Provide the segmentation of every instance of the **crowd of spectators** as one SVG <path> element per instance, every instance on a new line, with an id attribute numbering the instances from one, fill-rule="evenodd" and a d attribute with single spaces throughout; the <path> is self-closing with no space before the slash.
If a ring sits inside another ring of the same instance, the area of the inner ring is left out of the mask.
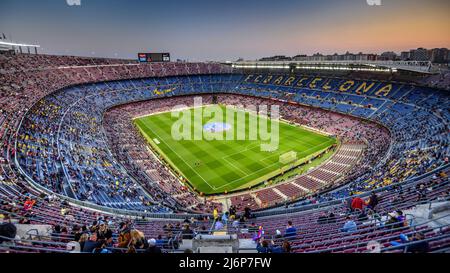
<path id="1" fill-rule="evenodd" d="M 250 96 L 220 95 L 218 101 L 228 104 L 251 104 L 266 103 L 269 98 L 273 104 L 280 104 L 283 116 L 298 123 L 339 136 L 345 142 L 364 142 L 367 147 L 359 163 L 348 172 L 342 184 L 347 186 L 322 194 L 316 193 L 293 206 L 340 199 L 351 200 L 350 206 L 357 214 L 341 215 L 336 211 L 321 215 L 320 223 L 337 223 L 346 232 L 360 231 L 360 222 L 370 220 L 380 225 L 400 227 L 406 223 L 401 209 L 377 211 L 373 209 L 378 206 L 377 197 L 371 197 L 367 204 L 351 196 L 387 186 L 396 194 L 389 197 L 392 204 L 412 204 L 429 199 L 431 194 L 436 201 L 448 198 L 448 189 L 442 190 L 442 181 L 449 182 L 442 175 L 428 183 L 420 184 L 413 190 L 396 185 L 448 164 L 448 116 L 448 95 L 433 89 L 403 85 L 396 88 L 405 92 L 395 92 L 385 98 L 362 97 L 378 106 L 371 109 L 358 109 L 358 104 L 344 106 L 343 101 L 351 100 L 349 96 L 316 90 L 290 89 L 239 83 L 241 75 L 230 75 L 231 68 L 217 64 L 191 63 L 139 64 L 135 61 L 22 54 L 0 54 L 0 185 L 2 220 L 8 223 L 13 219 L 19 224 L 50 223 L 53 227 L 53 240 L 58 241 L 67 235 L 76 237 L 72 244 L 73 248 L 83 250 L 100 252 L 126 245 L 126 251 L 134 252 L 152 248 L 149 252 L 157 252 L 155 240 L 133 227 L 134 223 L 112 220 L 103 215 L 71 206 L 56 196 L 42 196 L 28 185 L 25 178 L 18 170 L 14 161 L 16 154 L 19 165 L 32 180 L 50 191 L 103 206 L 151 212 L 170 212 L 185 207 L 193 211 L 210 211 L 221 206 L 216 202 L 202 199 L 189 192 L 148 154 L 132 157 L 133 149 L 142 144 L 135 133 L 120 136 L 137 142 L 135 147 L 121 147 L 121 142 L 106 138 L 103 129 L 114 135 L 127 126 L 127 118 L 153 110 L 138 108 L 133 112 L 126 106 L 115 108 L 103 117 L 104 111 L 116 105 L 167 96 L 164 90 L 169 90 L 170 96 L 203 93 L 232 93 Z M 334 111 L 285 104 L 286 99 Z M 141 173 L 136 158 L 155 171 L 150 174 Z M 225 226 L 238 220 L 225 213 L 220 222 Z M 189 224 L 183 228 L 188 237 L 195 230 Z M 344 115 L 349 114 L 378 122 L 372 123 Z M 262 249 L 272 248 L 268 241 L 260 241 Z M 167 105 L 162 104 L 154 109 L 163 110 L 172 104 L 167 99 Z M 118 117 L 121 110 L 131 111 L 128 116 Z M 240 204 L 235 210 L 241 210 L 249 204 Z M 423 235 L 417 234 L 413 238 L 420 241 Z M 13 235 L 14 229 L 10 227 L 5 229 Z M 446 82 L 446 75 L 439 82 Z M 256 229 L 253 223 L 248 229 Z M 334 97 L 328 102 L 326 96 Z M 24 116 L 22 126 L 17 130 Z M 436 188 L 441 189 L 436 196 Z"/>

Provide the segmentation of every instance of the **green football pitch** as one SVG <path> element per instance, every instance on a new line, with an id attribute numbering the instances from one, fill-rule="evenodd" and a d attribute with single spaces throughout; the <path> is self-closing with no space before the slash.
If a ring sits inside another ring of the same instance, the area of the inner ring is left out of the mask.
<path id="1" fill-rule="evenodd" d="M 336 142 L 335 138 L 322 135 L 286 122 L 269 120 L 252 113 L 236 109 L 231 110 L 223 106 L 219 106 L 223 110 L 223 116 L 202 119 L 201 133 L 210 138 L 199 140 L 178 140 L 172 136 L 172 126 L 180 119 L 172 116 L 171 112 L 159 113 L 134 119 L 135 124 L 151 146 L 165 161 L 197 191 L 206 194 L 217 194 L 250 188 L 263 182 L 293 167 L 306 162 L 316 155 L 323 152 Z M 270 141 L 253 140 L 256 138 L 248 138 L 251 134 L 250 129 L 256 118 L 266 122 L 269 135 L 272 121 L 279 124 L 279 142 L 278 149 L 274 151 L 262 151 L 261 144 Z M 290 152 L 296 152 L 297 156 L 295 160 L 286 164 L 280 163 L 280 156 Z M 194 136 L 194 108 L 182 110 L 190 112 L 192 121 L 190 131 Z M 209 126 L 216 123 L 222 124 L 222 132 L 219 126 L 216 131 Z M 218 135 L 222 135 L 224 140 L 206 140 Z M 227 140 L 226 134 L 232 132 L 233 140 Z M 245 135 L 245 138 L 238 138 L 238 130 L 242 130 L 240 136 Z M 234 121 L 227 123 L 227 118 L 234 117 Z M 200 111 L 213 107 L 217 106 L 204 106 Z M 245 126 L 243 126 L 242 116 L 245 116 Z M 237 111 L 242 115 L 238 118 Z M 230 116 L 230 110 L 234 112 Z"/>

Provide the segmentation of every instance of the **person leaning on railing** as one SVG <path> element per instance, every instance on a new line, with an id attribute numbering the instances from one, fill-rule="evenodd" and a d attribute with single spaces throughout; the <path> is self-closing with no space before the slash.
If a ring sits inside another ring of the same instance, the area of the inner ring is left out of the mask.
<path id="1" fill-rule="evenodd" d="M 11 241 L 6 238 L 11 238 L 12 241 L 16 236 L 17 232 L 17 227 L 13 224 L 8 222 L 0 225 L 0 244 L 4 243 L 2 242 L 6 242 Z"/>

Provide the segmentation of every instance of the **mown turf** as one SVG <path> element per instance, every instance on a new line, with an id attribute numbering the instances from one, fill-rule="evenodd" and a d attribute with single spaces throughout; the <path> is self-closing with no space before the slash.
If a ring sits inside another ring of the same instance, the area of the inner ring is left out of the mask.
<path id="1" fill-rule="evenodd" d="M 273 177 L 292 165 L 284 165 L 279 162 L 279 156 L 290 151 L 296 151 L 299 159 L 295 164 L 299 164 L 308 159 L 312 155 L 321 151 L 336 143 L 335 139 L 312 132 L 283 122 L 279 122 L 279 149 L 273 152 L 267 152 L 261 151 L 261 141 L 257 140 L 231 140 L 184 140 L 176 141 L 172 136 L 172 126 L 178 119 L 171 117 L 171 111 L 135 119 L 135 123 L 141 132 L 157 152 L 198 191 L 207 194 L 217 194 L 251 187 Z M 203 118 L 203 125 L 215 121 L 226 121 L 225 106 L 220 106 L 224 111 L 223 117 L 216 117 L 212 119 Z M 249 117 L 256 115 L 245 112 L 246 136 L 249 136 Z M 235 115 L 233 123 L 228 124 L 237 124 Z M 276 121 L 268 121 L 268 129 L 271 123 Z M 235 127 L 235 132 L 244 128 L 239 128 Z M 213 106 L 204 106 L 203 110 Z M 210 135 L 215 133 L 203 132 Z M 225 135 L 225 131 L 219 134 Z"/>

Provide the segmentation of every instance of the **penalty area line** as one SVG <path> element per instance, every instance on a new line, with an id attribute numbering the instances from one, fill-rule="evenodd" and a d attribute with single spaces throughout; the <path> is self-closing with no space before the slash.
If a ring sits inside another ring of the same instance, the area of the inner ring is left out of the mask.
<path id="1" fill-rule="evenodd" d="M 217 188 L 211 185 L 195 170 L 191 165 L 186 162 L 184 158 L 183 158 L 167 144 L 167 142 L 157 134 L 154 130 L 150 128 L 145 124 L 144 125 L 144 126 L 154 133 L 170 150 L 174 153 L 195 173 L 212 189 L 215 190 L 217 190 Z"/>

